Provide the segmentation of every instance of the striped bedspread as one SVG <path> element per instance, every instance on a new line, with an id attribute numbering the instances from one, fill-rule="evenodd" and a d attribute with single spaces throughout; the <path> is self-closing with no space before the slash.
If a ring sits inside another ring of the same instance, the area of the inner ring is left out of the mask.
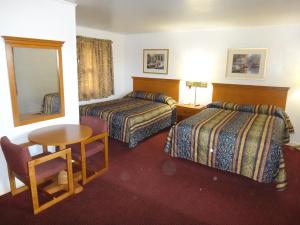
<path id="1" fill-rule="evenodd" d="M 60 97 L 59 93 L 48 93 L 50 94 L 46 94 L 43 99 L 42 109 L 42 113 L 47 114 L 51 114 L 60 113 Z"/>
<path id="2" fill-rule="evenodd" d="M 106 120 L 109 124 L 109 136 L 118 140 L 128 143 L 130 148 L 135 147 L 138 143 L 140 141 L 156 133 L 161 130 L 174 124 L 176 119 L 176 112 L 173 104 L 170 105 L 165 103 L 139 98 L 127 97 L 126 98 L 88 105 L 80 106 L 80 115 L 87 115 L 96 116 Z"/>
<path id="3" fill-rule="evenodd" d="M 284 116 L 279 116 L 284 114 L 278 113 L 278 108 L 275 110 L 268 107 L 262 107 L 261 113 L 257 111 L 249 110 L 249 106 L 246 111 L 241 107 L 235 107 L 228 108 L 217 105 L 211 105 L 210 107 L 172 127 L 169 133 L 165 147 L 165 152 L 172 156 L 187 159 L 205 165 L 245 176 L 259 182 L 269 183 L 276 179 L 278 189 L 283 189 L 287 184 L 282 148 L 285 141 L 288 141 L 288 133 L 292 131 L 292 127 L 287 125 L 287 121 Z"/>

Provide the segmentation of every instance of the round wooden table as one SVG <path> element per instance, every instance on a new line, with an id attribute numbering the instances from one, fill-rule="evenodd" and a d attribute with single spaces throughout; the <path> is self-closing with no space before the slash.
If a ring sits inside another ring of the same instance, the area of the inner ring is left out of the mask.
<path id="1" fill-rule="evenodd" d="M 72 124 L 65 124 L 61 125 L 57 125 L 49 126 L 37 129 L 29 133 L 28 138 L 30 142 L 37 144 L 42 145 L 44 153 L 48 152 L 48 146 L 59 146 L 59 149 L 65 149 L 67 145 L 81 142 L 87 139 L 92 136 L 92 129 L 88 126 Z M 61 190 L 67 187 L 65 183 L 66 179 L 66 171 L 61 171 L 59 176 L 56 181 L 45 188 L 46 191 L 51 194 Z M 81 173 L 79 172 L 76 174 L 74 174 L 74 192 L 77 193 L 81 192 L 83 189 L 81 185 L 77 182 L 81 179 Z M 60 181 L 63 180 L 63 182 Z"/>
<path id="2" fill-rule="evenodd" d="M 70 124 L 64 124 L 62 125 L 57 125 L 49 126 L 37 129 L 29 133 L 28 137 L 29 141 L 33 143 L 38 144 L 45 146 L 59 146 L 61 150 L 62 149 L 67 145 L 81 142 L 82 141 L 87 139 L 92 136 L 92 130 L 90 127 L 82 125 Z"/>

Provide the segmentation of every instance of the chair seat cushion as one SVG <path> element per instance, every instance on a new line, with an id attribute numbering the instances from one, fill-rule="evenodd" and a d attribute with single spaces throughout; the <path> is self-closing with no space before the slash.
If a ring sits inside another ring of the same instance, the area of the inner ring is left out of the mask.
<path id="1" fill-rule="evenodd" d="M 67 169 L 66 168 L 66 160 L 62 158 L 56 158 L 49 161 L 48 161 L 36 166 L 36 177 L 37 181 L 39 181 L 45 178 L 50 177 L 58 173 L 59 171 Z"/>
<path id="2" fill-rule="evenodd" d="M 98 141 L 93 141 L 95 142 L 90 143 L 85 146 L 86 152 L 86 158 L 88 158 L 94 155 L 99 152 L 103 151 L 104 149 L 104 145 L 103 143 Z M 77 160 L 75 161 L 80 161 L 81 159 L 81 152 L 80 150 L 81 146 L 78 142 L 78 144 L 74 144 L 67 146 L 72 148 L 72 159 Z"/>

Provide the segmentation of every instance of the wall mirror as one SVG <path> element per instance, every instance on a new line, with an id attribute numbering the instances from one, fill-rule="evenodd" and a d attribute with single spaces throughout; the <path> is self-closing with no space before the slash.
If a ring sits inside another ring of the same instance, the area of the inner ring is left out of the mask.
<path id="1" fill-rule="evenodd" d="M 9 76 L 14 125 L 19 126 L 36 122 L 47 120 L 64 116 L 64 97 L 63 86 L 62 59 L 61 48 L 64 42 L 45 40 L 14 37 L 4 36 L 5 41 Z"/>

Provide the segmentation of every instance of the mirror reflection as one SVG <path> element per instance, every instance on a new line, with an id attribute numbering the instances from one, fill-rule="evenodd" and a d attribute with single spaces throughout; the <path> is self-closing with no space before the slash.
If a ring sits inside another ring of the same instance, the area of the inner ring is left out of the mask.
<path id="1" fill-rule="evenodd" d="M 13 47 L 14 67 L 16 82 L 16 88 L 18 105 L 20 116 L 27 114 L 52 114 L 60 112 L 59 83 L 57 55 L 57 50 L 53 49 L 45 49 L 23 48 Z"/>

